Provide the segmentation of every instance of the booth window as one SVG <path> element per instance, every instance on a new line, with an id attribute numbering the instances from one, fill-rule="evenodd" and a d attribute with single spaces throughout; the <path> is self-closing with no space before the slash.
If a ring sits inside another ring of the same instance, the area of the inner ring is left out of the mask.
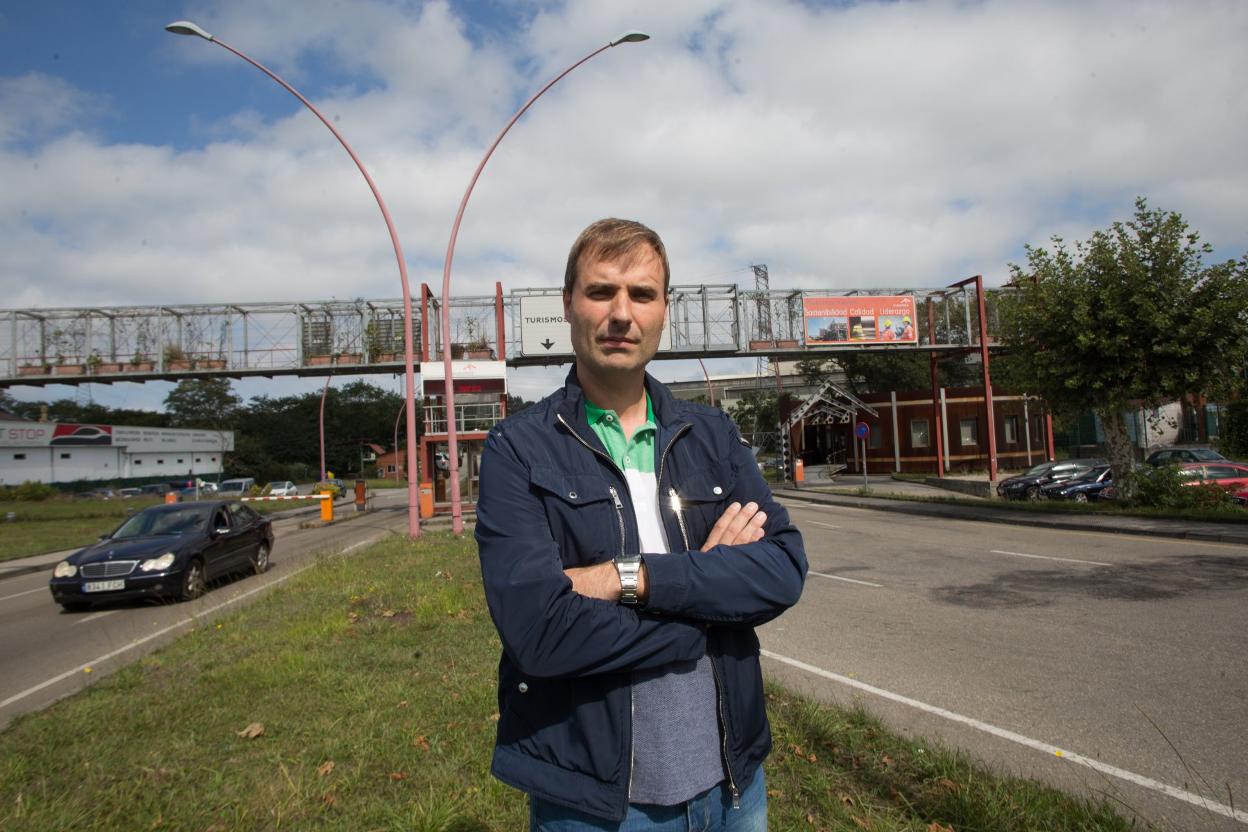
<path id="1" fill-rule="evenodd" d="M 977 426 L 977 417 L 965 418 L 960 420 L 960 442 L 962 446 L 974 445 L 978 445 Z"/>
<path id="2" fill-rule="evenodd" d="M 1005 417 L 1004 424 L 1004 434 L 1006 443 L 1017 444 L 1018 440 L 1019 424 L 1019 418 L 1016 414 Z"/>
<path id="3" fill-rule="evenodd" d="M 915 448 L 925 448 L 929 446 L 929 421 L 926 419 L 911 419 L 910 426 L 911 445 Z"/>

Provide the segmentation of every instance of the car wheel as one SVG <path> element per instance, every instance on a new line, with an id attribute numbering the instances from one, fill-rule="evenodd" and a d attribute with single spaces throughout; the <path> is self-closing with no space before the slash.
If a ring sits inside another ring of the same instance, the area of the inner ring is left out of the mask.
<path id="1" fill-rule="evenodd" d="M 253 555 L 251 561 L 253 569 L 256 574 L 262 574 L 267 571 L 270 565 L 269 554 L 269 547 L 267 543 L 261 543 L 257 550 Z"/>
<path id="2" fill-rule="evenodd" d="M 1080 503 L 1088 503 L 1088 497 L 1086 493 L 1082 492 L 1078 492 L 1073 495 L 1073 501 Z"/>
<path id="3" fill-rule="evenodd" d="M 1040 489 L 1036 486 L 1033 485 L 1028 487 L 1025 495 L 1027 500 L 1035 501 L 1040 499 Z"/>
<path id="4" fill-rule="evenodd" d="M 202 596 L 206 590 L 206 581 L 202 563 L 197 560 L 192 560 L 187 566 L 183 574 L 180 596 L 181 601 L 190 601 Z"/>

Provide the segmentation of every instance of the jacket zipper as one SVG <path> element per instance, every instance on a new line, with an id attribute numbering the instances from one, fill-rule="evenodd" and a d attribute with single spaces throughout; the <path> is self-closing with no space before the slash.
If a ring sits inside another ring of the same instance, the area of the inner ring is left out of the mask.
<path id="1" fill-rule="evenodd" d="M 721 733 L 721 751 L 732 797 L 732 809 L 740 810 L 740 794 L 732 770 L 728 749 L 728 728 L 725 715 L 725 707 L 723 697 L 723 687 L 716 659 L 712 656 L 710 661 L 716 688 L 717 710 Z M 680 499 L 674 487 L 669 487 L 670 505 L 677 518 L 682 537 L 686 550 L 690 550 L 689 542 Z M 675 441 L 692 426 L 686 422 L 669 441 L 660 458 L 657 483 L 661 481 L 662 474 L 667 455 Z"/>
<path id="2" fill-rule="evenodd" d="M 728 749 L 728 729 L 724 712 L 724 706 L 721 681 L 717 663 L 714 657 L 711 657 L 711 665 L 716 686 L 717 708 L 721 730 L 721 744 L 722 754 L 732 796 L 732 806 L 734 810 L 740 809 L 740 794 L 732 771 Z"/>
<path id="3" fill-rule="evenodd" d="M 683 516 L 683 510 L 679 495 L 673 487 L 669 487 L 668 491 L 669 495 L 671 508 L 677 518 L 684 546 L 686 551 L 691 551 L 687 530 Z"/>
<path id="4" fill-rule="evenodd" d="M 635 749 L 632 737 L 632 727 L 635 721 L 635 705 L 631 680 L 629 689 L 630 707 L 629 755 L 630 761 L 628 780 L 626 786 L 626 799 L 631 798 L 631 787 L 633 779 L 635 766 Z M 562 414 L 556 414 L 557 418 L 568 430 L 574 438 L 588 450 L 604 460 L 619 473 L 627 488 L 627 480 L 623 473 L 609 456 L 594 448 L 580 436 L 578 432 L 563 418 Z M 609 486 L 608 490 L 613 500 L 620 532 L 620 555 L 624 556 L 626 547 L 626 539 L 623 512 L 623 505 L 618 493 L 614 486 Z"/>

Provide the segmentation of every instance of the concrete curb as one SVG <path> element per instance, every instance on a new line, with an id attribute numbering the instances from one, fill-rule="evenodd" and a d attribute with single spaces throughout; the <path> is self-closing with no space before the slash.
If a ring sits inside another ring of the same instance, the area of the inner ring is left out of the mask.
<path id="1" fill-rule="evenodd" d="M 1179 521 L 1164 521 L 1145 518 L 1097 518 L 1092 522 L 1081 518 L 1033 515 L 989 505 L 969 506 L 854 496 L 822 492 L 805 492 L 793 489 L 774 490 L 775 495 L 812 503 L 838 505 L 880 511 L 960 520 L 1055 529 L 1171 538 L 1248 545 L 1248 525 L 1222 527 L 1206 522 L 1188 527 L 1178 527 Z"/>

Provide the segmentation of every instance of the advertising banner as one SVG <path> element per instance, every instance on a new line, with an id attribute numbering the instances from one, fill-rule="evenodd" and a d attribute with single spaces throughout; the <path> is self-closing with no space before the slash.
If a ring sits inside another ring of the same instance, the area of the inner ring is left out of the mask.
<path id="1" fill-rule="evenodd" d="M 179 451 L 207 451 L 228 452 L 234 450 L 234 432 L 229 431 L 74 424 L 70 423 L 38 423 L 16 422 L 0 426 L 0 447 L 35 447 L 84 445 L 124 447 L 128 452 Z"/>
<path id="2" fill-rule="evenodd" d="M 850 297 L 803 297 L 803 315 L 805 323 L 805 341 L 808 346 L 850 344 L 918 344 L 914 296 L 854 296 Z"/>

